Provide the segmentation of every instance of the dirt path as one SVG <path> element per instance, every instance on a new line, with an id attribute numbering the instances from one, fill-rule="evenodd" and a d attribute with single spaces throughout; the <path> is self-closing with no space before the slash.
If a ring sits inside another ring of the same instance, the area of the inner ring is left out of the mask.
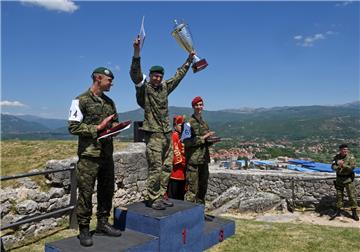
<path id="1" fill-rule="evenodd" d="M 360 222 L 352 219 L 350 214 L 345 216 L 341 216 L 331 221 L 329 220 L 330 216 L 326 214 L 322 215 L 316 212 L 307 211 L 301 212 L 295 211 L 297 212 L 291 213 L 271 212 L 259 214 L 255 213 L 235 213 L 235 212 L 223 214 L 222 216 L 227 217 L 231 217 L 235 218 L 255 220 L 269 222 L 282 222 L 299 223 L 310 224 L 331 226 L 340 227 L 345 227 L 360 228 Z"/>

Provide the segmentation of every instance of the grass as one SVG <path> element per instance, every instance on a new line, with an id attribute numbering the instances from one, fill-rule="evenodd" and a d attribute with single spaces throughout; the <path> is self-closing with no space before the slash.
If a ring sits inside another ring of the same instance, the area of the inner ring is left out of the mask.
<path id="1" fill-rule="evenodd" d="M 257 221 L 236 219 L 236 234 L 223 242 L 206 251 L 209 252 L 239 252 L 244 251 L 248 252 L 257 251 L 277 252 L 288 251 L 304 252 L 307 251 L 311 252 L 314 251 L 318 252 L 341 251 L 351 252 L 360 251 L 360 229 L 354 228 L 344 228 L 306 224 L 282 223 L 259 222 Z"/>
<path id="2" fill-rule="evenodd" d="M 44 170 L 47 161 L 54 159 L 59 160 L 69 158 L 77 155 L 77 141 L 73 140 L 36 140 L 32 141 L 11 140 L 1 141 L 1 176 L 15 175 L 29 172 L 34 169 Z M 114 144 L 115 152 L 126 147 L 129 143 L 120 142 L 115 140 Z M 43 176 L 36 176 L 31 178 L 41 184 L 42 184 Z M 14 184 L 14 180 L 2 182 L 2 187 L 8 186 Z"/>

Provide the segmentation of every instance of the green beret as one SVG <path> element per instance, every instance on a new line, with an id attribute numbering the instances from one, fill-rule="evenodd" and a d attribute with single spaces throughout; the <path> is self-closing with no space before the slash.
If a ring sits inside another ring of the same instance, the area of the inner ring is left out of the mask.
<path id="1" fill-rule="evenodd" d="M 155 65 L 157 66 L 152 66 L 150 69 L 150 73 L 156 72 L 157 73 L 162 73 L 160 74 L 164 75 L 164 68 L 161 66 Z"/>
<path id="2" fill-rule="evenodd" d="M 113 79 L 114 79 L 114 75 L 113 75 L 112 71 L 107 68 L 103 67 L 99 67 L 97 68 L 93 71 L 92 76 L 96 73 L 102 74 L 107 76 Z"/>

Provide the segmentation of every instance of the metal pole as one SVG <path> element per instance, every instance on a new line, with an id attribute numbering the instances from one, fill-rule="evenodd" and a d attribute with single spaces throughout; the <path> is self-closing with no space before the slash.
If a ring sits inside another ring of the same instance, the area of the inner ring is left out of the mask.
<path id="1" fill-rule="evenodd" d="M 72 168 L 70 174 L 71 189 L 70 194 L 70 205 L 74 207 L 70 213 L 69 216 L 69 223 L 70 221 L 69 227 L 72 229 L 77 229 L 78 225 L 76 212 L 77 198 L 77 180 L 76 175 L 77 167 L 75 163 L 73 163 L 69 166 Z"/>
<path id="2" fill-rule="evenodd" d="M 75 207 L 73 206 L 68 206 L 68 207 L 61 209 L 56 210 L 48 213 L 33 217 L 18 221 L 14 223 L 9 224 L 5 226 L 1 226 L 0 229 L 1 231 L 6 229 L 16 227 L 21 225 L 24 224 L 52 217 L 55 215 L 67 212 L 73 209 Z"/>
<path id="3" fill-rule="evenodd" d="M 45 174 L 61 172 L 67 171 L 72 169 L 74 168 L 62 168 L 58 169 L 50 170 L 35 172 L 27 173 L 23 174 L 7 176 L 1 176 L 0 179 L 2 181 L 6 180 L 15 179 L 26 177 L 41 175 Z"/>

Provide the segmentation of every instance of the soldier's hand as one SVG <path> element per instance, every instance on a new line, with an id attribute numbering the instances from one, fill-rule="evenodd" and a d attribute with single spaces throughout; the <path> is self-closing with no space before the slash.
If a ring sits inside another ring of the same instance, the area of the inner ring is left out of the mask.
<path id="1" fill-rule="evenodd" d="M 188 57 L 187 61 L 192 62 L 195 54 L 196 54 L 196 51 L 194 50 L 192 51 L 191 51 Z"/>
<path id="2" fill-rule="evenodd" d="M 135 39 L 133 43 L 134 51 L 134 57 L 139 57 L 140 55 L 140 39 L 139 34 L 136 39 Z"/>
<path id="3" fill-rule="evenodd" d="M 210 131 L 206 133 L 203 137 L 204 139 L 208 139 L 207 138 L 214 135 L 216 133 L 214 131 Z"/>
<path id="4" fill-rule="evenodd" d="M 338 160 L 337 163 L 339 167 L 342 167 L 344 163 L 344 160 Z"/>
<path id="5" fill-rule="evenodd" d="M 110 122 L 111 122 L 116 115 L 117 114 L 113 114 L 109 116 L 104 119 L 100 124 L 96 126 L 97 131 L 101 131 L 105 129 L 109 123 Z"/>

